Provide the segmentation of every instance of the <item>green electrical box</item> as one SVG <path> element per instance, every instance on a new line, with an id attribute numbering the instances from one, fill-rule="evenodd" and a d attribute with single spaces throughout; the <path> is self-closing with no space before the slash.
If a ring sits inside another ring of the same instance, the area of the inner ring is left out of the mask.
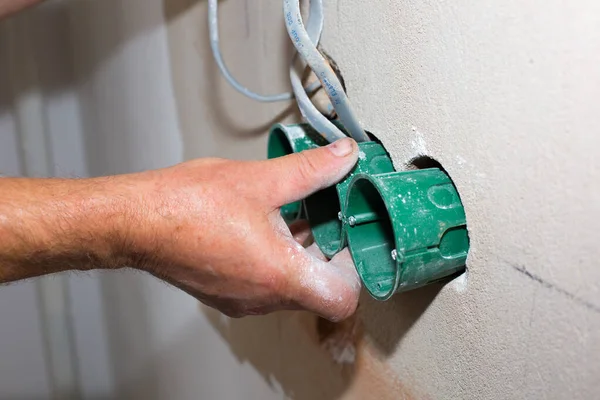
<path id="1" fill-rule="evenodd" d="M 449 177 L 438 168 L 373 175 L 360 174 L 354 177 L 346 199 L 346 213 L 344 217 L 348 222 L 347 236 L 349 249 L 364 285 L 371 295 L 378 300 L 388 300 L 393 294 L 417 288 L 450 276 L 464 269 L 469 247 L 469 241 L 464 210 L 459 195 Z"/>
<path id="2" fill-rule="evenodd" d="M 384 148 L 375 142 L 359 143 L 359 159 L 356 166 L 345 179 L 333 187 L 321 191 L 305 199 L 305 208 L 315 241 L 323 253 L 330 258 L 346 247 L 346 239 L 345 230 L 346 220 L 343 218 L 346 198 L 350 183 L 353 177 L 359 174 L 377 174 L 395 171 L 392 162 Z"/>
<path id="3" fill-rule="evenodd" d="M 300 218 L 308 218 L 315 241 L 323 253 L 330 258 L 348 246 L 362 282 L 371 295 L 377 300 L 387 300 L 396 293 L 407 291 L 444 279 L 464 270 L 469 246 L 469 241 L 464 210 L 458 193 L 449 177 L 442 170 L 435 168 L 395 173 L 390 157 L 382 146 L 374 142 L 359 143 L 359 161 L 349 175 L 338 184 L 314 194 L 303 201 L 282 206 L 282 215 L 288 223 Z M 270 133 L 268 151 L 269 159 L 326 145 L 326 141 L 307 124 L 291 125 L 275 125 Z"/>
<path id="4" fill-rule="evenodd" d="M 268 141 L 267 157 L 271 159 L 280 157 L 319 147 L 327 144 L 326 140 L 307 124 L 287 125 L 277 124 L 271 128 Z M 282 216 L 287 223 L 290 223 L 301 218 L 303 213 L 302 201 L 284 205 L 281 209 Z"/>

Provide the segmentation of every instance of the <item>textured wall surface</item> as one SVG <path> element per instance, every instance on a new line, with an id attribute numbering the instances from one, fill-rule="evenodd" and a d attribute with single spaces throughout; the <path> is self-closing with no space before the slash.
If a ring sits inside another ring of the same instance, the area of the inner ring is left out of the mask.
<path id="1" fill-rule="evenodd" d="M 422 393 L 449 398 L 594 398 L 600 387 L 600 277 L 597 220 L 600 216 L 600 154 L 598 150 L 600 122 L 597 105 L 600 99 L 600 52 L 600 4 L 590 1 L 571 3 L 560 1 L 456 2 L 388 1 L 376 2 L 347 1 L 329 2 L 326 47 L 341 65 L 364 126 L 381 136 L 399 168 L 420 153 L 439 160 L 456 182 L 465 204 L 472 244 L 467 277 L 445 287 L 386 357 L 401 379 L 410 379 Z M 397 311 L 410 305 L 400 296 L 389 306 Z M 389 325 L 402 323 L 399 312 Z M 382 308 L 374 306 L 368 311 L 374 315 Z"/>

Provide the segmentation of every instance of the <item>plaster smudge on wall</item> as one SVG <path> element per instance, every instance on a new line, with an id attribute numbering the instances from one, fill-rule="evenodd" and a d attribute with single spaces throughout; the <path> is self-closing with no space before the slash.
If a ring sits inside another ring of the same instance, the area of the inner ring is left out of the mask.
<path id="1" fill-rule="evenodd" d="M 412 127 L 413 137 L 413 138 L 411 142 L 412 147 L 415 152 L 417 156 L 421 156 L 428 155 L 428 151 L 426 143 L 424 138 L 420 131 L 414 126 Z"/>

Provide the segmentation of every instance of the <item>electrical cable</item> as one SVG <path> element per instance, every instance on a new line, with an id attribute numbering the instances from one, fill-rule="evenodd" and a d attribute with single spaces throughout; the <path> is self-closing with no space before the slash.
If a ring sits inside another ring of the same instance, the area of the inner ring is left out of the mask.
<path id="1" fill-rule="evenodd" d="M 312 41 L 302 21 L 302 17 L 301 13 L 299 0 L 283 0 L 284 16 L 287 29 L 291 39 L 298 52 L 307 63 L 319 79 L 339 117 L 340 120 L 346 129 L 354 139 L 360 142 L 370 141 L 370 139 L 361 126 L 351 107 L 349 100 L 339 80 L 333 71 Z"/>
<path id="2" fill-rule="evenodd" d="M 346 136 L 342 131 L 318 110 L 308 96 L 319 89 L 323 82 L 332 81 L 330 76 L 328 81 L 317 75 L 318 80 L 304 89 L 301 77 L 295 65 L 300 53 L 301 72 L 305 70 L 308 64 L 301 53 L 295 52 L 290 68 L 290 79 L 294 93 L 285 93 L 274 95 L 263 95 L 255 93 L 241 84 L 235 79 L 226 66 L 220 50 L 219 39 L 218 10 L 218 0 L 208 0 L 208 14 L 211 49 L 215 60 L 219 69 L 225 78 L 237 91 L 254 100 L 262 102 L 274 102 L 285 101 L 295 98 L 303 118 L 328 141 L 333 142 Z M 317 49 L 324 25 L 323 0 L 311 0 L 309 15 L 305 28 L 300 19 L 300 25 L 316 52 L 320 55 Z M 334 107 L 343 124 L 353 120 L 347 116 L 353 117 L 351 108 L 338 105 Z M 333 73 L 333 84 L 337 83 L 347 102 L 344 90 L 337 77 Z M 360 141 L 370 140 L 365 134 L 362 138 L 356 128 L 353 133 L 358 136 L 354 138 Z M 329 98 L 332 99 L 331 88 L 326 91 Z M 340 109 L 345 118 L 340 115 Z M 355 125 L 361 128 L 357 121 Z"/>
<path id="3" fill-rule="evenodd" d="M 346 137 L 346 135 L 316 108 L 307 94 L 303 87 L 301 79 L 297 71 L 292 63 L 290 70 L 290 78 L 298 106 L 302 115 L 307 122 L 329 142 L 333 142 Z M 323 29 L 324 23 L 323 0 L 311 0 L 310 3 L 309 17 L 307 23 L 307 33 L 312 43 L 318 45 Z M 301 70 L 305 70 L 307 63 L 301 59 Z"/>
<path id="4" fill-rule="evenodd" d="M 275 95 L 263 95 L 255 93 L 241 84 L 235 79 L 226 66 L 221 53 L 219 41 L 218 6 L 218 0 L 208 0 L 208 11 L 209 33 L 211 49 L 216 63 L 222 74 L 232 87 L 239 92 L 252 99 L 261 102 L 277 102 L 290 100 L 294 98 L 294 94 L 289 92 Z M 306 88 L 307 92 L 311 93 L 317 90 L 320 86 L 320 82 L 318 81 Z"/>

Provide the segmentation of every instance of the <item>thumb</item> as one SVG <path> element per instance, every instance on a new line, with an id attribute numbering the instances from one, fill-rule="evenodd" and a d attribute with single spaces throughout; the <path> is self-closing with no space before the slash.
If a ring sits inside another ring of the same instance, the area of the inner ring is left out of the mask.
<path id="1" fill-rule="evenodd" d="M 343 138 L 327 146 L 314 149 L 267 161 L 265 165 L 271 174 L 276 173 L 277 179 L 271 190 L 272 205 L 276 207 L 303 199 L 320 190 L 338 183 L 352 170 L 358 159 L 358 147 L 355 141 L 349 138 Z"/>

